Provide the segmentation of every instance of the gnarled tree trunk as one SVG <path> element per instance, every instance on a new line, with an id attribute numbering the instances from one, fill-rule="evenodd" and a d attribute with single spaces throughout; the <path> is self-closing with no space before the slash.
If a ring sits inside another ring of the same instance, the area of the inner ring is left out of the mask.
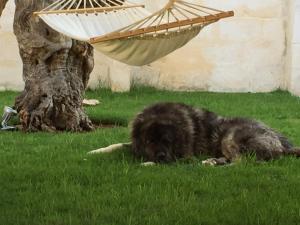
<path id="1" fill-rule="evenodd" d="M 16 98 L 15 106 L 19 113 L 21 122 L 25 131 L 36 131 L 40 130 L 45 131 L 65 130 L 76 131 L 89 130 L 93 129 L 91 122 L 83 110 L 82 105 L 83 95 L 88 82 L 89 76 L 93 68 L 93 48 L 89 44 L 71 39 L 62 35 L 48 27 L 44 22 L 33 15 L 33 12 L 41 9 L 54 2 L 54 0 L 15 0 L 16 8 L 14 22 L 14 32 L 18 40 L 20 53 L 23 63 L 23 78 L 25 82 L 25 88 L 21 95 Z M 3 8 L 7 0 L 1 0 L 0 9 Z"/>
<path id="2" fill-rule="evenodd" d="M 8 0 L 0 0 L 0 17 L 1 17 L 3 9 L 4 9 L 6 4 Z"/>

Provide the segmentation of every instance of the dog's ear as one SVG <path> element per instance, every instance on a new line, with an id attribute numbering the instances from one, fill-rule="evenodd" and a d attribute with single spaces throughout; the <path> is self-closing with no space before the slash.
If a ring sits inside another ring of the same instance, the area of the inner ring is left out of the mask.
<path id="1" fill-rule="evenodd" d="M 142 114 L 143 113 L 138 113 L 140 114 L 137 114 L 135 118 L 129 123 L 129 128 L 132 130 L 130 131 L 137 132 L 135 131 L 139 132 L 143 123 L 145 120 Z"/>
<path id="2" fill-rule="evenodd" d="M 138 113 L 135 118 L 136 118 L 137 121 L 142 122 L 144 121 L 144 118 L 143 113 Z"/>
<path id="3" fill-rule="evenodd" d="M 139 157 L 141 156 L 141 153 L 139 147 L 139 143 L 138 145 L 137 140 L 134 140 L 132 143 L 132 150 L 135 155 Z"/>

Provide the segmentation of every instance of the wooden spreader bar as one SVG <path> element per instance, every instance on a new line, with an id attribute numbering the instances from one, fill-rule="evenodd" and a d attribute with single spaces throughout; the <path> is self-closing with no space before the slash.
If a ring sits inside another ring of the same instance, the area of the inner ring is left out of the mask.
<path id="1" fill-rule="evenodd" d="M 226 11 L 228 12 L 223 12 L 211 15 L 203 16 L 196 18 L 167 23 L 159 25 L 142 28 L 129 31 L 119 32 L 114 32 L 107 35 L 93 38 L 90 39 L 90 43 L 93 44 L 99 42 L 117 39 L 126 38 L 134 36 L 143 35 L 143 34 L 152 33 L 179 27 L 183 27 L 191 25 L 207 23 L 214 22 L 216 22 L 221 19 L 234 16 L 234 11 Z"/>

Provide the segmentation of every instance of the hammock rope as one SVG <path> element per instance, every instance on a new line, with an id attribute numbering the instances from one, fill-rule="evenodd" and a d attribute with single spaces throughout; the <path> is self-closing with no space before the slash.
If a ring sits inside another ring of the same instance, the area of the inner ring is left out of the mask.
<path id="1" fill-rule="evenodd" d="M 97 43 L 97 42 L 130 37 L 133 36 L 147 34 L 152 33 L 163 32 L 168 33 L 169 30 L 173 28 L 178 29 L 187 28 L 187 26 L 191 26 L 196 25 L 205 26 L 213 22 L 217 22 L 220 19 L 233 16 L 233 11 L 226 12 L 212 8 L 179 0 L 178 1 L 174 0 L 172 4 L 142 20 L 107 35 L 99 37 L 91 38 L 91 43 Z"/>
<path id="2" fill-rule="evenodd" d="M 223 11 L 184 0 L 169 0 L 165 6 L 158 11 L 154 13 L 149 12 L 145 7 L 145 0 L 58 0 L 41 11 L 33 13 L 42 19 L 51 27 L 59 32 L 78 40 L 86 41 L 105 54 L 115 59 L 128 64 L 140 66 L 150 63 L 170 53 L 183 46 L 196 36 L 204 27 L 221 19 L 234 16 L 234 11 Z"/>
<path id="3" fill-rule="evenodd" d="M 108 1 L 98 0 L 61 0 L 63 1 L 59 1 L 55 2 L 39 12 L 35 12 L 34 14 L 36 15 L 51 14 L 72 14 L 74 13 L 79 14 L 83 13 L 84 14 L 102 12 L 107 13 L 105 12 L 111 11 L 140 7 L 145 7 L 145 5 L 143 4 L 136 4 L 126 1 L 127 2 L 122 2 L 118 0 L 113 1 L 107 0 Z"/>

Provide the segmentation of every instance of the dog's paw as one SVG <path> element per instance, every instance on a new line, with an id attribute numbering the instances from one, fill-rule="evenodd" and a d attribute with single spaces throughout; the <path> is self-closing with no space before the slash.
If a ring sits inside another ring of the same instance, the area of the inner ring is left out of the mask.
<path id="1" fill-rule="evenodd" d="M 210 158 L 206 160 L 202 161 L 203 166 L 204 165 L 215 166 L 220 166 L 229 165 L 228 163 L 230 162 L 225 158 L 223 157 L 221 158 Z"/>
<path id="2" fill-rule="evenodd" d="M 153 166 L 157 164 L 153 162 L 144 162 L 146 163 L 141 163 L 141 166 Z"/>
<path id="3" fill-rule="evenodd" d="M 210 158 L 206 160 L 204 160 L 202 161 L 202 165 L 214 166 L 218 165 L 217 159 L 215 158 Z"/>

